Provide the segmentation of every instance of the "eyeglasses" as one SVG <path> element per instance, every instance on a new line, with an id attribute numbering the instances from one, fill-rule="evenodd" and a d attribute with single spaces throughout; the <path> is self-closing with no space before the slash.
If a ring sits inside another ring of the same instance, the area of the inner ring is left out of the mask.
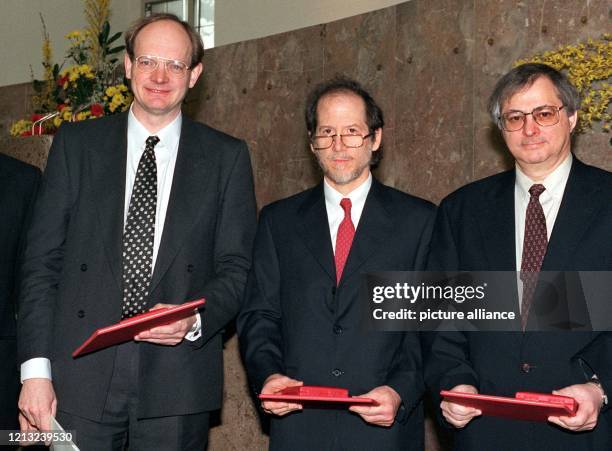
<path id="1" fill-rule="evenodd" d="M 544 105 L 534 109 L 529 113 L 525 113 L 521 111 L 510 111 L 503 114 L 499 117 L 501 126 L 506 131 L 511 132 L 521 130 L 524 126 L 527 115 L 532 115 L 535 122 L 541 126 L 551 126 L 556 125 L 559 121 L 559 111 L 564 108 L 564 104 L 559 107 L 554 106 Z"/>
<path id="2" fill-rule="evenodd" d="M 164 63 L 166 71 L 173 76 L 181 78 L 185 76 L 186 72 L 190 69 L 187 64 L 181 61 L 169 59 L 161 57 L 146 55 L 141 55 L 135 59 L 136 67 L 141 71 L 145 73 L 150 73 L 156 70 L 160 63 Z"/>
<path id="3" fill-rule="evenodd" d="M 335 138 L 339 136 L 343 145 L 349 148 L 357 148 L 363 146 L 364 140 L 369 137 L 373 135 L 373 133 L 363 136 L 359 135 L 347 134 L 340 135 L 336 134 L 332 135 L 321 135 L 312 137 L 311 141 L 313 149 L 317 150 L 321 150 L 329 148 L 333 145 Z"/>

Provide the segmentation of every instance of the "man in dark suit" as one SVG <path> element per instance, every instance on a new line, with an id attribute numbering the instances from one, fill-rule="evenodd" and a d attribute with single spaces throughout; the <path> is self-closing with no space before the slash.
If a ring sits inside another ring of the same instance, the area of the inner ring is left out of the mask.
<path id="1" fill-rule="evenodd" d="M 422 269 L 425 262 L 434 212 L 434 205 L 383 185 L 371 176 L 370 166 L 380 158 L 383 126 L 382 112 L 368 93 L 354 81 L 338 78 L 317 87 L 310 96 L 306 111 L 306 120 L 311 148 L 323 170 L 324 180 L 313 188 L 265 207 L 261 213 L 245 303 L 238 320 L 239 336 L 244 359 L 253 390 L 265 394 L 276 393 L 285 388 L 305 384 L 347 388 L 351 394 L 372 398 L 378 403 L 374 406 L 304 406 L 298 403 L 266 401 L 262 403 L 263 410 L 272 415 L 270 449 L 287 450 L 338 449 L 423 450 L 423 415 L 420 401 L 422 390 L 420 343 L 416 333 L 386 333 L 360 328 L 361 308 L 358 296 L 361 272 Z"/>
<path id="2" fill-rule="evenodd" d="M 612 174 L 581 163 L 571 152 L 571 134 L 576 124 L 579 95 L 563 74 L 543 64 L 526 64 L 513 69 L 498 82 L 489 102 L 490 112 L 516 162 L 515 169 L 472 183 L 451 194 L 441 203 L 434 229 L 429 265 L 431 269 L 481 271 L 521 271 L 521 276 L 542 271 L 610 270 L 612 266 L 612 202 Z M 440 404 L 445 421 L 457 429 L 455 448 L 462 450 L 610 450 L 612 445 L 606 393 L 610 393 L 609 380 L 602 385 L 595 377 L 610 364 L 612 356 L 602 357 L 607 366 L 587 355 L 602 340 L 598 332 L 527 332 L 448 332 L 435 334 L 426 363 L 426 381 L 436 393 L 441 389 L 513 397 L 517 391 L 552 392 L 573 397 L 580 403 L 575 417 L 550 417 L 548 423 L 534 423 L 480 416 L 480 410 L 445 401 Z M 529 279 L 517 283 L 514 308 L 528 326 L 533 293 L 529 291 Z"/>
<path id="3" fill-rule="evenodd" d="M 125 68 L 135 97 L 129 113 L 61 127 L 55 137 L 35 207 L 24 259 L 20 314 L 19 340 L 23 384 L 20 401 L 22 430 L 48 429 L 51 414 L 67 429 L 77 430 L 76 443 L 86 450 L 122 449 L 129 437 L 129 449 L 204 449 L 207 437 L 209 412 L 220 407 L 222 396 L 222 330 L 238 311 L 248 270 L 255 227 L 255 205 L 248 152 L 245 143 L 181 115 L 181 104 L 189 88 L 193 87 L 202 71 L 203 46 L 197 32 L 174 16 L 163 14 L 140 19 L 126 34 Z M 94 330 L 150 309 L 205 296 L 206 306 L 186 319 L 138 334 L 136 340 L 75 359 L 70 355 Z"/>
<path id="4" fill-rule="evenodd" d="M 16 306 L 17 268 L 21 239 L 25 228 L 29 210 L 40 176 L 38 169 L 0 153 L 0 218 L 0 251 L 0 361 L 4 363 L 0 376 L 0 430 L 13 430 L 18 427 L 17 418 L 17 402 L 19 391 L 19 375 L 17 365 L 16 326 Z"/>

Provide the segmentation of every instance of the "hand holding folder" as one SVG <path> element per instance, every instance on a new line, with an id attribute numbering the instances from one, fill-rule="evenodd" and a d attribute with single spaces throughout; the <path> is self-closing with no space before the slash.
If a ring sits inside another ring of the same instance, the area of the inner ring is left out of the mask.
<path id="1" fill-rule="evenodd" d="M 457 428 L 463 428 L 475 417 L 482 415 L 482 412 L 478 409 L 474 407 L 465 405 L 461 403 L 455 402 L 455 400 L 449 397 L 448 399 L 444 398 L 440 405 L 443 417 L 445 418 L 448 423 Z M 450 392 L 455 392 L 477 394 L 478 390 L 473 385 L 461 384 L 454 387 Z"/>
<path id="2" fill-rule="evenodd" d="M 570 417 L 576 414 L 578 407 L 577 401 L 571 397 L 545 393 L 517 392 L 514 398 L 507 397 L 486 395 L 444 390 L 440 392 L 446 402 L 454 403 L 479 410 L 483 415 L 496 416 L 512 419 L 532 421 L 546 421 L 551 417 Z"/>
<path id="3" fill-rule="evenodd" d="M 112 325 L 98 329 L 78 348 L 72 354 L 73 358 L 114 345 L 129 341 L 142 332 L 160 326 L 166 325 L 192 315 L 196 309 L 205 303 L 205 299 L 200 299 L 178 305 L 160 308 L 129 318 Z"/>
<path id="4" fill-rule="evenodd" d="M 197 322 L 195 311 L 190 315 L 184 316 L 174 321 L 152 327 L 137 334 L 134 338 L 135 341 L 147 342 L 159 345 L 174 346 L 180 343 L 186 336 Z M 164 304 L 161 303 L 156 305 L 150 310 L 151 312 L 163 309 L 173 308 L 177 306 L 170 304 Z"/>
<path id="5" fill-rule="evenodd" d="M 576 384 L 553 392 L 554 395 L 561 395 L 573 398 L 578 402 L 578 409 L 573 415 L 565 416 L 551 416 L 548 421 L 566 429 L 577 432 L 593 430 L 597 424 L 600 410 L 602 406 L 602 400 L 603 390 L 590 383 Z"/>

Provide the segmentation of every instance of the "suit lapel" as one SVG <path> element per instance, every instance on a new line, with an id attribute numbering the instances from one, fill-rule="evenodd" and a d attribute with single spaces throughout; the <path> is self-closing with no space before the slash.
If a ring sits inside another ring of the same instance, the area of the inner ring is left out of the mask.
<path id="1" fill-rule="evenodd" d="M 298 211 L 298 216 L 300 220 L 298 225 L 299 235 L 304 241 L 306 246 L 313 256 L 314 259 L 331 279 L 335 281 L 335 267 L 328 220 L 323 191 L 323 184 L 321 183 L 311 191 Z"/>
<path id="2" fill-rule="evenodd" d="M 376 179 L 373 179 L 356 232 L 346 264 L 340 281 L 340 285 L 346 280 L 364 264 L 374 252 L 381 248 L 385 240 L 393 231 L 393 224 L 389 212 L 392 207 L 391 202 L 385 194 L 383 187 Z"/>
<path id="3" fill-rule="evenodd" d="M 206 160 L 206 154 L 203 150 L 201 144 L 203 140 L 194 129 L 194 123 L 183 115 L 180 140 L 168 206 L 160 245 L 151 283 L 150 292 L 153 292 L 169 268 L 174 258 L 180 249 L 197 219 L 203 212 L 202 205 L 204 205 L 203 198 L 207 192 L 206 185 L 210 179 L 207 175 Z"/>
<path id="4" fill-rule="evenodd" d="M 514 197 L 515 177 L 515 171 L 511 170 L 500 175 L 500 180 L 487 191 L 482 193 L 484 198 L 482 215 L 477 216 L 487 262 L 486 267 L 492 271 L 516 271 L 515 217 L 515 201 Z M 514 277 L 503 278 L 511 287 L 511 291 L 500 296 L 495 300 L 500 304 L 495 306 L 495 310 L 504 311 L 514 311 L 519 319 L 520 317 L 517 283 Z M 514 334 L 513 338 L 518 344 L 522 338 L 522 334 Z M 514 323 L 516 330 L 520 330 L 520 319 Z"/>
<path id="5" fill-rule="evenodd" d="M 500 181 L 488 192 L 482 194 L 485 199 L 482 213 L 478 218 L 487 261 L 487 267 L 491 270 L 516 271 L 516 266 L 514 192 L 515 175 L 514 171 L 509 171 L 501 175 Z"/>
<path id="6" fill-rule="evenodd" d="M 596 217 L 596 212 L 604 206 L 592 201 L 599 198 L 596 193 L 600 188 L 590 183 L 587 176 L 584 172 L 585 165 L 574 157 L 571 170 L 547 250 L 542 266 L 542 270 L 559 270 L 572 267 L 571 257 L 582 236 Z"/>
<path id="7" fill-rule="evenodd" d="M 97 143 L 93 142 L 88 150 L 91 154 L 91 162 L 90 173 L 94 175 L 91 185 L 96 202 L 102 238 L 112 272 L 118 288 L 121 292 L 122 286 L 122 266 L 121 251 L 123 228 L 125 196 L 126 163 L 127 147 L 127 113 L 116 116 L 115 122 L 110 124 L 108 132 L 104 134 L 105 139 Z"/>

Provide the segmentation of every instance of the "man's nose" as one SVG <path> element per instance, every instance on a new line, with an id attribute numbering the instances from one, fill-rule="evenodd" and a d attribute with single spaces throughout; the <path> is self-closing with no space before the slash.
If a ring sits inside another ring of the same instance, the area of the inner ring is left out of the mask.
<path id="1" fill-rule="evenodd" d="M 168 75 L 165 64 L 164 64 L 160 62 L 153 72 L 152 71 L 152 76 L 153 80 L 159 83 L 162 83 L 168 80 Z"/>
<path id="2" fill-rule="evenodd" d="M 522 130 L 525 135 L 528 136 L 532 136 L 540 132 L 539 124 L 534 120 L 533 115 L 526 115 L 524 118 L 524 125 Z"/>
<path id="3" fill-rule="evenodd" d="M 335 135 L 333 139 L 332 147 L 334 151 L 344 151 L 345 149 L 344 142 L 343 144 L 342 139 L 340 135 Z"/>

